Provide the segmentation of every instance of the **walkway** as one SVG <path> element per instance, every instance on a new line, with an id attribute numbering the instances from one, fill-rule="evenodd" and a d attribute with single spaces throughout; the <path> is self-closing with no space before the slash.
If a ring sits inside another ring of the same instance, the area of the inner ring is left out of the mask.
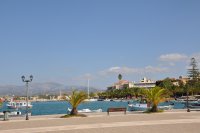
<path id="1" fill-rule="evenodd" d="M 125 115 L 122 113 L 112 113 L 108 116 L 104 113 L 88 115 L 88 117 L 84 118 L 74 118 L 62 119 L 55 116 L 51 116 L 31 117 L 29 121 L 24 120 L 22 118 L 13 120 L 5 121 L 0 121 L 0 133 L 34 133 L 45 132 L 54 133 L 52 132 L 61 133 L 118 133 L 128 132 L 135 133 L 148 133 L 152 132 L 157 133 L 175 133 L 179 132 L 184 133 L 199 133 L 198 129 L 200 125 L 200 112 L 164 112 L 166 113 L 146 114 L 135 114 L 129 113 Z"/>

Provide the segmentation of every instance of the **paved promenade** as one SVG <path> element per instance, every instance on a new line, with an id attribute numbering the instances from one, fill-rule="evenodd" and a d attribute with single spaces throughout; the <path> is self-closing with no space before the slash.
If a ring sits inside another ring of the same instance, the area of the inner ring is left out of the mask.
<path id="1" fill-rule="evenodd" d="M 38 133 L 42 132 L 49 133 L 55 133 L 53 132 L 60 133 L 130 133 L 171 133 L 199 133 L 200 121 L 200 112 L 192 111 L 193 112 L 179 111 L 171 112 L 158 113 L 152 114 L 134 113 L 130 112 L 125 115 L 122 113 L 124 112 L 112 113 L 112 111 L 108 117 L 106 113 L 88 114 L 88 117 L 80 118 L 59 118 L 59 115 L 41 116 L 31 116 L 29 121 L 25 121 L 25 117 L 17 118 L 12 118 L 8 121 L 0 121 L 0 133 Z"/>

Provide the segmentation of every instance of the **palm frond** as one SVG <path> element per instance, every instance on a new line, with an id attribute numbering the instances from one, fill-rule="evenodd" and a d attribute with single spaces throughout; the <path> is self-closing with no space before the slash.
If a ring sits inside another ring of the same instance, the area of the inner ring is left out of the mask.
<path id="1" fill-rule="evenodd" d="M 71 104 L 72 108 L 76 108 L 79 104 L 85 100 L 87 96 L 85 92 L 81 91 L 80 92 L 76 91 L 73 91 L 71 96 L 69 96 L 69 99 L 67 101 Z"/>
<path id="2" fill-rule="evenodd" d="M 159 87 L 154 87 L 156 88 L 148 89 L 144 89 L 143 92 L 146 97 L 148 103 L 149 102 L 151 105 L 152 103 L 152 107 L 157 108 L 158 104 L 165 99 L 166 91 L 166 90 Z"/>

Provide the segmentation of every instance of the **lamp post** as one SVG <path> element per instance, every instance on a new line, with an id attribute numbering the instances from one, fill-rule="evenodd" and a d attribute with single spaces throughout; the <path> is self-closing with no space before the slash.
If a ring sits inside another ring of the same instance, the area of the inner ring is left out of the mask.
<path id="1" fill-rule="evenodd" d="M 28 83 L 32 81 L 33 80 L 33 76 L 31 74 L 29 78 L 31 79 L 27 80 L 26 81 L 25 76 L 23 76 L 21 77 L 23 82 L 27 83 L 26 84 L 26 120 L 29 120 L 28 111 Z"/>
<path id="2" fill-rule="evenodd" d="M 187 89 L 187 93 L 186 91 L 187 95 L 187 99 L 186 103 L 187 107 L 187 112 L 190 112 L 189 105 L 189 100 L 188 102 L 189 99 L 188 94 L 189 96 L 188 87 Z"/>

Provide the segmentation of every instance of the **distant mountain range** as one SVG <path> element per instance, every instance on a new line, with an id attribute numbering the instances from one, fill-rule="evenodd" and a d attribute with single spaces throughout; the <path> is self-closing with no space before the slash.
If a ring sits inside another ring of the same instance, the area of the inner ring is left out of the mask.
<path id="1" fill-rule="evenodd" d="M 62 84 L 51 82 L 47 82 L 49 83 L 34 83 L 30 84 L 29 89 L 29 95 L 33 96 L 36 95 L 54 94 L 59 95 L 61 91 L 62 95 L 64 93 L 69 93 L 74 89 L 78 90 L 87 91 L 87 87 L 85 86 L 66 86 Z M 0 84 L 0 96 L 4 96 L 6 95 L 13 96 L 11 95 L 20 96 L 25 96 L 26 94 L 26 89 L 25 85 L 23 86 L 7 85 L 1 86 Z M 102 91 L 93 87 L 90 87 L 90 92 L 93 92 Z"/>

